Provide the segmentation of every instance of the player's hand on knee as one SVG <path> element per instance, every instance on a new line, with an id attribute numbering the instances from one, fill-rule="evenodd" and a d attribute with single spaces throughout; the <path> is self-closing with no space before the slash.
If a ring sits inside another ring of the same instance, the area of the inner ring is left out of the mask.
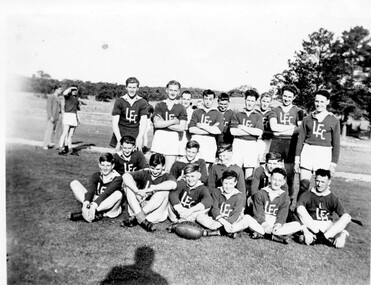
<path id="1" fill-rule="evenodd" d="M 303 231 L 304 237 L 304 241 L 306 245 L 309 245 L 313 243 L 315 239 L 315 235 L 308 230 L 309 229 L 304 229 Z"/>
<path id="2" fill-rule="evenodd" d="M 82 211 L 82 215 L 85 220 L 90 223 L 91 222 L 93 221 L 94 217 L 93 218 L 91 217 L 90 206 L 90 202 L 86 201 L 83 204 Z"/>
<path id="3" fill-rule="evenodd" d="M 273 234 L 277 234 L 280 229 L 282 226 L 282 224 L 278 223 L 276 223 L 273 227 L 272 232 Z"/>

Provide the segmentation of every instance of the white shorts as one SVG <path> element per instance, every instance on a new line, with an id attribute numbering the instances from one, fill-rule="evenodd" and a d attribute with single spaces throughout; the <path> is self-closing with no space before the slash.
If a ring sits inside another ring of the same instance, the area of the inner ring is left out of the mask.
<path id="1" fill-rule="evenodd" d="M 63 116 L 63 124 L 66 125 L 72 126 L 76 127 L 77 125 L 77 114 L 75 113 L 69 113 L 65 112 Z"/>
<path id="2" fill-rule="evenodd" d="M 174 131 L 173 131 L 156 130 L 156 131 L 153 138 L 151 149 L 152 152 L 160 153 L 166 155 L 178 155 L 179 153 L 179 136 L 178 132 Z"/>
<path id="3" fill-rule="evenodd" d="M 217 149 L 216 140 L 214 137 L 205 135 L 193 135 L 191 139 L 196 141 L 200 144 L 199 157 L 203 159 L 208 163 L 215 163 Z"/>
<path id="4" fill-rule="evenodd" d="M 233 142 L 233 162 L 239 166 L 242 167 L 242 166 L 246 168 L 255 167 L 259 164 L 258 160 L 259 156 L 259 146 L 257 142 L 255 141 L 249 141 L 235 138 Z"/>
<path id="5" fill-rule="evenodd" d="M 179 148 L 179 155 L 185 156 L 186 154 L 185 150 L 186 146 L 186 145 L 188 142 L 188 140 L 186 132 L 184 132 L 181 141 L 180 139 Z"/>
<path id="6" fill-rule="evenodd" d="M 275 225 L 276 221 L 276 216 L 268 215 L 266 213 L 265 217 L 265 221 L 272 227 Z"/>
<path id="7" fill-rule="evenodd" d="M 312 145 L 304 144 L 300 157 L 300 167 L 308 170 L 315 171 L 320 168 L 328 170 L 327 169 L 329 168 L 332 158 L 332 147 L 316 146 Z"/>
<path id="8" fill-rule="evenodd" d="M 272 140 L 271 139 L 267 140 L 263 140 L 259 139 L 257 142 L 259 151 L 259 161 L 261 162 L 265 162 L 266 160 L 266 155 L 269 151 Z"/>

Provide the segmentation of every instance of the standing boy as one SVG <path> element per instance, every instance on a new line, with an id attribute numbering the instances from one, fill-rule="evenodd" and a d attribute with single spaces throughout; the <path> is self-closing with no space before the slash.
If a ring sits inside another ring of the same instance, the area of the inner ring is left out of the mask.
<path id="1" fill-rule="evenodd" d="M 234 113 L 231 123 L 231 133 L 235 138 L 233 144 L 233 161 L 239 166 L 244 168 L 246 180 L 251 183 L 251 177 L 254 169 L 258 164 L 258 147 L 257 140 L 263 133 L 263 127 L 262 116 L 254 110 L 255 104 L 260 95 L 253 89 L 245 91 L 245 109 L 241 112 Z"/>
<path id="2" fill-rule="evenodd" d="M 156 104 L 153 116 L 153 122 L 155 131 L 152 143 L 151 151 L 165 155 L 166 161 L 165 170 L 169 171 L 179 153 L 180 141 L 180 137 L 185 130 L 187 119 L 187 113 L 185 107 L 177 101 L 181 86 L 179 82 L 173 80 L 168 83 L 166 87 L 167 99 L 164 101 Z"/>
<path id="3" fill-rule="evenodd" d="M 120 149 L 120 141 L 122 136 L 129 135 L 136 138 L 136 146 L 140 151 L 142 148 L 144 132 L 146 131 L 148 103 L 136 93 L 139 89 L 139 81 L 134 77 L 129 77 L 126 81 L 126 87 L 127 93 L 116 100 L 112 112 L 112 121 L 113 135 L 110 142 L 110 146 L 115 147 L 117 151 Z"/>
<path id="4" fill-rule="evenodd" d="M 318 169 L 315 173 L 315 187 L 311 190 L 302 194 L 299 198 L 297 208 L 297 213 L 303 225 L 307 227 L 310 231 L 304 231 L 304 242 L 308 245 L 312 244 L 313 242 L 322 243 L 335 246 L 336 248 L 340 248 L 344 247 L 346 238 L 349 234 L 345 229 L 351 220 L 351 217 L 344 209 L 338 198 L 331 192 L 329 187 L 331 183 L 331 171 L 323 169 Z M 335 222 L 332 221 L 332 216 L 335 212 L 340 218 Z"/>
<path id="5" fill-rule="evenodd" d="M 169 191 L 174 190 L 177 184 L 175 179 L 171 174 L 164 172 L 165 158 L 162 154 L 155 153 L 151 156 L 149 162 L 150 168 L 132 172 L 126 172 L 123 176 L 123 184 L 129 207 L 129 215 L 132 216 L 128 219 L 125 218 L 121 225 L 131 227 L 139 223 L 146 231 L 152 232 L 156 230 L 154 223 L 164 222 L 168 216 L 168 207 Z"/>
<path id="6" fill-rule="evenodd" d="M 332 175 L 334 175 L 336 166 L 338 162 L 340 150 L 340 122 L 333 114 L 327 111 L 327 107 L 330 102 L 330 93 L 326 90 L 319 90 L 316 92 L 314 102 L 316 110 L 304 118 L 299 133 L 298 141 L 296 149 L 295 166 L 295 171 L 300 174 L 300 187 L 298 197 L 303 193 L 309 190 L 310 182 L 313 172 L 320 168 L 329 169 Z"/>
<path id="7" fill-rule="evenodd" d="M 53 136 L 54 132 L 55 129 L 58 122 L 61 109 L 60 101 L 58 97 L 62 92 L 62 88 L 60 86 L 56 86 L 55 89 L 54 93 L 52 94 L 47 95 L 47 106 L 46 104 L 47 118 L 46 127 L 44 135 L 43 148 L 45 150 L 54 147 L 55 143 L 58 144 L 58 138 L 57 136 Z M 52 141 L 54 142 L 52 145 Z M 51 138 L 54 137 L 54 139 Z"/>
<path id="8" fill-rule="evenodd" d="M 71 189 L 77 200 L 82 203 L 82 213 L 75 213 L 70 215 L 70 220 L 77 220 L 82 218 L 89 222 L 102 218 L 104 216 L 114 218 L 120 215 L 122 210 L 121 207 L 122 191 L 121 193 L 122 178 L 120 174 L 114 170 L 115 162 L 112 153 L 103 153 L 99 159 L 99 164 L 100 171 L 93 174 L 90 178 L 87 190 L 78 180 L 73 180 L 70 184 Z"/>
<path id="9" fill-rule="evenodd" d="M 216 140 L 216 136 L 222 133 L 224 128 L 223 123 L 223 115 L 213 106 L 215 98 L 215 94 L 212 90 L 208 89 L 203 92 L 203 102 L 202 106 L 194 111 L 189 125 L 189 131 L 192 135 L 192 140 L 196 140 L 200 145 L 200 157 L 204 159 L 208 163 L 206 164 L 211 164 L 215 162 L 215 158 L 217 147 Z"/>
<path id="10" fill-rule="evenodd" d="M 299 92 L 295 86 L 291 85 L 287 85 L 282 88 L 282 106 L 273 109 L 273 113 L 269 120 L 270 127 L 273 132 L 273 136 L 269 152 L 279 152 L 285 164 L 285 168 L 287 172 L 287 182 L 289 189 L 290 200 L 293 201 L 294 195 L 294 177 L 295 175 L 294 170 L 295 152 L 297 140 L 297 136 L 303 117 L 303 111 L 298 107 L 292 104 Z"/>
<path id="11" fill-rule="evenodd" d="M 193 163 L 186 166 L 184 170 L 185 180 L 178 181 L 176 190 L 171 192 L 169 197 L 170 201 L 169 208 L 169 219 L 173 222 L 192 221 L 194 222 L 199 214 L 203 213 L 207 213 L 212 205 L 212 199 L 209 192 L 208 188 L 200 181 L 201 174 L 198 165 Z"/>
<path id="12" fill-rule="evenodd" d="M 230 99 L 229 95 L 225 93 L 221 93 L 218 98 L 218 111 L 222 113 L 224 122 L 224 128 L 222 133 L 218 137 L 218 144 L 223 143 L 231 143 L 232 145 L 234 137 L 231 134 L 230 129 L 230 125 L 233 114 L 234 116 L 234 111 L 230 109 L 228 109 L 229 105 Z"/>

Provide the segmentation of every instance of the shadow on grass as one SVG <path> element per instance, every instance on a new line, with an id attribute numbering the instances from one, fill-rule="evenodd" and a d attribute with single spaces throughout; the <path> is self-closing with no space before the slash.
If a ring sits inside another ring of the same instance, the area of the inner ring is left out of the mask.
<path id="1" fill-rule="evenodd" d="M 83 149 L 86 149 L 92 146 L 96 146 L 94 145 L 96 144 L 90 143 L 74 142 L 74 144 L 78 146 L 74 147 L 74 151 L 78 152 L 79 151 Z M 79 143 L 81 144 L 78 144 Z"/>
<path id="2" fill-rule="evenodd" d="M 153 249 L 149 247 L 141 247 L 136 249 L 135 254 L 135 265 L 118 266 L 114 267 L 108 274 L 105 279 L 99 284 L 149 284 L 168 284 L 167 280 L 159 274 L 153 271 L 151 268 L 154 261 L 154 257 L 155 253 Z"/>

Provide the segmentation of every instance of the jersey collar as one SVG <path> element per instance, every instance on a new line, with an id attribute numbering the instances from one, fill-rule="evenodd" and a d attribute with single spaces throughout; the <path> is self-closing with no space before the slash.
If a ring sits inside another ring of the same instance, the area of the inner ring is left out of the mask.
<path id="1" fill-rule="evenodd" d="M 330 187 L 329 187 L 324 191 L 320 193 L 321 192 L 316 191 L 316 189 L 314 186 L 311 190 L 311 192 L 318 196 L 326 196 L 330 194 L 331 194 Z"/>

